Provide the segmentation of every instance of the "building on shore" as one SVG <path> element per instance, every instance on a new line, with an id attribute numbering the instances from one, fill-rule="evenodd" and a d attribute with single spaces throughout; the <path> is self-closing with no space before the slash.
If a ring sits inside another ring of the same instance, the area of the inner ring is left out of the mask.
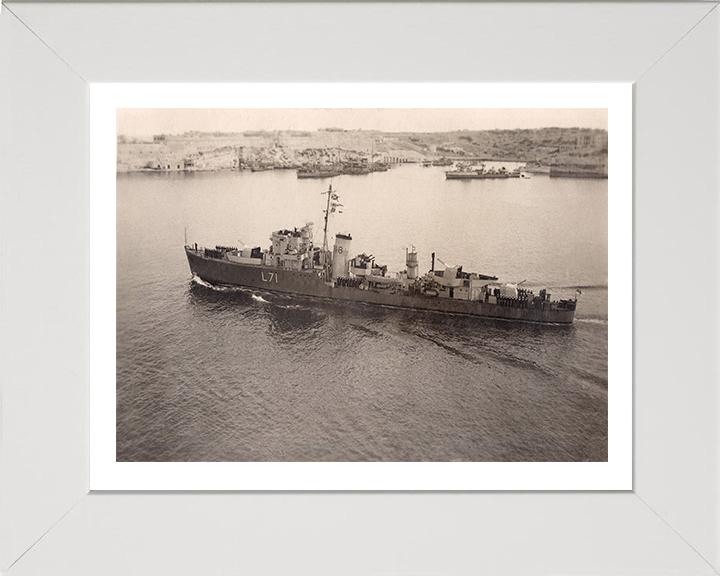
<path id="1" fill-rule="evenodd" d="M 290 166 L 302 161 L 302 152 L 308 150 L 333 150 L 339 152 L 365 154 L 369 156 L 375 145 L 375 139 L 372 133 L 357 131 L 284 131 L 270 132 L 261 131 L 228 134 L 191 132 L 179 135 L 155 134 L 151 140 L 129 139 L 119 135 L 117 143 L 117 172 L 156 170 L 161 171 L 210 170 L 267 164 L 276 164 L 280 166 Z"/>
<path id="2" fill-rule="evenodd" d="M 577 136 L 575 144 L 577 148 L 607 149 L 608 145 L 608 133 L 604 131 L 598 132 L 583 133 Z"/>

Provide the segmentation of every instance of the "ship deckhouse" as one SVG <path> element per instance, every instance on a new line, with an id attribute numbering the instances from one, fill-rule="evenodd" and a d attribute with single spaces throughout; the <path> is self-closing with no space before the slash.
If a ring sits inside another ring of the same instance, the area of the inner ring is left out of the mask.
<path id="1" fill-rule="evenodd" d="M 310 222 L 300 229 L 286 230 L 280 230 L 272 233 L 270 238 L 271 244 L 270 248 L 266 255 L 266 265 L 274 266 L 294 270 L 311 269 L 313 264 L 312 224 Z"/>

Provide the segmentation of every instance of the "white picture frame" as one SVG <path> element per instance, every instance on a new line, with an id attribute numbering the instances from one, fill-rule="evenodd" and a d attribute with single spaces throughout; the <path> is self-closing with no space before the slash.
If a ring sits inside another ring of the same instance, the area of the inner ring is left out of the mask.
<path id="1" fill-rule="evenodd" d="M 351 573 L 715 574 L 720 566 L 718 487 L 717 317 L 712 296 L 717 293 L 718 14 L 715 2 L 645 4 L 437 4 L 357 5 L 187 4 L 183 5 L 7 4 L 0 15 L 0 71 L 5 89 L 0 103 L 2 203 L 0 213 L 2 444 L 0 570 L 9 574 L 182 573 Z M 88 82 L 261 81 L 614 81 L 635 83 L 635 194 L 634 483 L 632 493 L 282 493 L 158 494 L 88 493 L 88 196 Z M 667 313 L 674 296 L 685 307 L 698 306 L 698 314 Z M 262 45 L 263 55 L 228 64 L 220 55 L 250 54 Z M 677 293 L 679 281 L 692 282 L 692 291 Z M 348 34 L 349 25 L 367 32 L 359 37 Z"/>
<path id="2" fill-rule="evenodd" d="M 632 243 L 632 85 L 627 83 L 593 84 L 513 84 L 503 83 L 481 84 L 344 83 L 324 84 L 111 84 L 91 84 L 90 123 L 91 166 L 90 173 L 91 230 L 90 273 L 91 306 L 90 385 L 90 490 L 331 490 L 405 490 L 627 490 L 632 488 L 632 301 L 613 295 L 609 301 L 609 315 L 625 319 L 609 325 L 608 374 L 610 400 L 608 404 L 608 451 L 604 461 L 574 462 L 385 462 L 380 466 L 375 462 L 116 462 L 115 312 L 116 262 L 116 223 L 117 117 L 131 108 L 212 109 L 246 108 L 387 108 L 401 111 L 414 108 L 521 108 L 599 109 L 609 118 L 609 164 L 613 166 L 608 188 L 608 278 L 612 284 L 632 286 L 632 253 L 625 248 Z"/>

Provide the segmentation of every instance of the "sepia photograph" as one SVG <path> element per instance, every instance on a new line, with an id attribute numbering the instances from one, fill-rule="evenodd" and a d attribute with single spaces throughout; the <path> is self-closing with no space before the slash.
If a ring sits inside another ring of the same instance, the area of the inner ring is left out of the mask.
<path id="1" fill-rule="evenodd" d="M 606 462 L 608 458 L 608 109 L 117 109 L 117 302 L 116 457 L 118 462 Z"/>
<path id="2" fill-rule="evenodd" d="M 607 109 L 118 109 L 117 114 L 117 462 L 595 462 L 608 460 L 608 142 Z"/>

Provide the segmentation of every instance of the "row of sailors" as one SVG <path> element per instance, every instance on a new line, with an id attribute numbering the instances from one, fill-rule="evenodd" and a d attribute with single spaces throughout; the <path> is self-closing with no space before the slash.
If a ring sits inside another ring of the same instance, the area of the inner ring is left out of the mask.
<path id="1" fill-rule="evenodd" d="M 543 300 L 539 295 L 532 298 L 524 297 L 517 297 L 517 298 L 501 296 L 496 296 L 496 305 L 503 306 L 525 308 L 531 307 L 532 308 L 540 308 L 545 309 L 551 307 L 553 303 L 548 299 Z M 485 302 L 488 302 L 490 295 L 486 294 Z"/>
<path id="2" fill-rule="evenodd" d="M 357 288 L 362 284 L 364 278 L 361 277 L 353 278 L 340 277 L 335 280 L 337 286 Z"/>

